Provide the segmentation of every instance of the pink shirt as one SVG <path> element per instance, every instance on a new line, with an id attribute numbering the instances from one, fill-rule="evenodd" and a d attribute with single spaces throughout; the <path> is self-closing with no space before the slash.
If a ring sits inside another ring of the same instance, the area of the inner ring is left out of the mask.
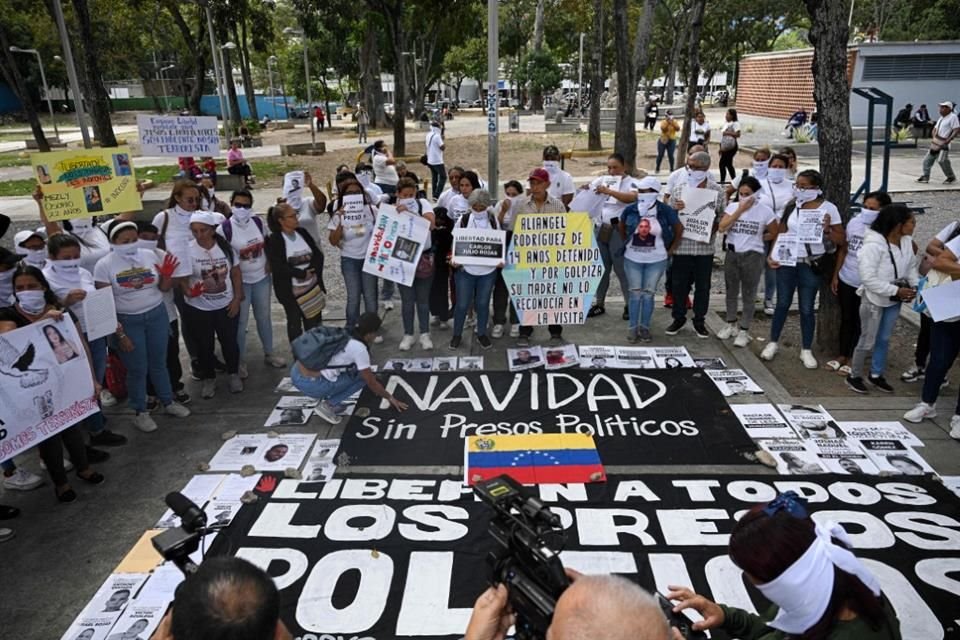
<path id="1" fill-rule="evenodd" d="M 227 160 L 230 165 L 237 163 L 242 163 L 244 160 L 242 150 L 238 149 L 230 149 L 227 153 Z"/>

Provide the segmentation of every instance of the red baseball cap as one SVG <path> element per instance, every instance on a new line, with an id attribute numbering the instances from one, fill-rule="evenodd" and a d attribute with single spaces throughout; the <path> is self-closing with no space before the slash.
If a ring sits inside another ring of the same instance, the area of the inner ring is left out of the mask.
<path id="1" fill-rule="evenodd" d="M 550 178 L 549 174 L 545 169 L 541 168 L 537 168 L 532 170 L 528 177 L 528 181 L 538 180 L 546 183 L 550 183 Z"/>

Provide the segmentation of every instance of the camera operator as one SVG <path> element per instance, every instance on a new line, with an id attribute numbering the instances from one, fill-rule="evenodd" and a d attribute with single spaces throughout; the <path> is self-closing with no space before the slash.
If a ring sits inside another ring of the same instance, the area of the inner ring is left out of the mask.
<path id="1" fill-rule="evenodd" d="M 740 519 L 732 531 L 729 544 L 730 557 L 746 576 L 774 606 L 760 617 L 736 608 L 717 604 L 687 588 L 673 587 L 666 597 L 679 602 L 674 610 L 695 609 L 705 619 L 692 625 L 695 630 L 721 629 L 730 636 L 748 640 L 781 640 L 787 638 L 801 638 L 805 640 L 900 640 L 900 626 L 892 607 L 881 591 L 879 582 L 848 549 L 848 538 L 841 526 L 828 522 L 817 524 L 808 516 L 805 501 L 792 492 L 787 492 L 765 506 L 755 507 Z"/>
<path id="2" fill-rule="evenodd" d="M 216 557 L 204 561 L 195 573 L 189 576 L 179 587 L 171 608 L 150 640 L 291 640 L 292 636 L 279 618 L 279 595 L 273 580 L 263 571 L 247 561 L 233 557 Z"/>
<path id="3" fill-rule="evenodd" d="M 606 640 L 669 640 L 673 637 L 665 617 L 654 597 L 632 582 L 620 576 L 608 575 L 582 575 L 568 569 L 567 574 L 573 582 L 563 593 L 557 602 L 552 622 L 546 633 L 547 640 L 578 640 L 590 638 L 602 638 Z M 501 584 L 487 589 L 476 601 L 464 640 L 503 640 L 516 619 L 508 606 L 508 589 Z"/>

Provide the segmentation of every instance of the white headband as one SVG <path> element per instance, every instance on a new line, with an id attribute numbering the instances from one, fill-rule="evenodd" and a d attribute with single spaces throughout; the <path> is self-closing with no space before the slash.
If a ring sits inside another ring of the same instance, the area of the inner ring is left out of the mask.
<path id="1" fill-rule="evenodd" d="M 136 223 L 131 221 L 125 221 L 118 224 L 112 226 L 109 231 L 109 240 L 112 242 L 118 233 L 126 229 L 131 229 L 138 230 Z"/>
<path id="2" fill-rule="evenodd" d="M 768 625 L 789 634 L 800 634 L 814 626 L 825 614 L 833 592 L 836 567 L 859 578 L 876 596 L 880 596 L 880 585 L 875 577 L 848 549 L 833 544 L 831 537 L 835 537 L 846 544 L 850 541 L 844 529 L 835 523 L 816 524 L 816 538 L 804 554 L 779 576 L 770 582 L 756 586 L 766 598 L 778 605 L 780 611 Z"/>

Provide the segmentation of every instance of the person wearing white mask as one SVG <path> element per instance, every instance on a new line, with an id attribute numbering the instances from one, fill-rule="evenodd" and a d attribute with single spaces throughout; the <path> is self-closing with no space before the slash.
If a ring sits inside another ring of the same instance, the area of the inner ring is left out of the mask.
<path id="1" fill-rule="evenodd" d="M 137 224 L 131 221 L 115 220 L 107 227 L 112 251 L 98 262 L 94 270 L 94 280 L 98 289 L 110 287 L 113 291 L 118 321 L 124 330 L 115 336 L 120 357 L 127 371 L 126 384 L 130 406 L 135 412 L 134 425 L 143 432 L 155 431 L 157 426 L 147 409 L 147 382 L 148 374 L 155 387 L 164 413 L 177 417 L 188 417 L 191 411 L 174 400 L 166 367 L 166 354 L 169 331 L 169 321 L 162 294 L 173 286 L 173 278 L 178 266 L 177 258 L 170 253 L 161 261 L 155 252 L 139 247 Z"/>
<path id="2" fill-rule="evenodd" d="M 851 539 L 841 525 L 819 518 L 815 522 L 808 513 L 807 501 L 789 490 L 769 503 L 751 508 L 733 527 L 729 541 L 729 559 L 772 605 L 759 615 L 727 605 L 718 604 L 688 588 L 670 585 L 666 597 L 676 603 L 673 611 L 694 610 L 703 617 L 691 626 L 698 631 L 714 629 L 723 631 L 725 637 L 773 640 L 792 638 L 820 638 L 834 640 L 894 640 L 900 638 L 901 625 L 877 578 L 851 551 Z"/>
<path id="3" fill-rule="evenodd" d="M 666 204 L 673 206 L 671 202 L 672 195 L 678 186 L 686 181 L 688 176 L 688 170 L 685 163 L 681 167 L 671 172 L 668 177 L 664 187 L 662 201 Z M 672 270 L 668 262 L 664 283 L 665 293 L 663 306 L 666 308 L 672 308 L 673 304 L 672 285 Z M 707 151 L 704 146 L 693 144 L 687 148 L 687 159 L 695 153 Z M 685 302 L 687 308 L 692 307 L 692 300 L 688 298 Z M 715 183 L 712 174 L 708 174 L 708 180 Z"/>
<path id="4" fill-rule="evenodd" d="M 433 349 L 433 343 L 429 332 L 430 324 L 429 302 L 434 270 L 434 252 L 429 234 L 423 249 L 423 255 L 418 263 L 414 280 L 410 286 L 398 284 L 401 300 L 401 313 L 404 335 L 399 345 L 399 350 L 403 351 L 410 350 L 415 343 L 414 330 L 414 320 L 418 322 L 420 348 L 426 350 Z M 417 185 L 411 178 L 402 178 L 398 181 L 395 197 L 393 203 L 399 213 L 424 218 L 430 222 L 431 228 L 435 223 L 435 215 L 432 207 L 427 199 L 417 198 Z"/>
<path id="5" fill-rule="evenodd" d="M 297 211 L 299 224 L 319 246 L 323 225 L 319 217 L 327 208 L 327 197 L 319 187 L 314 182 L 310 173 L 303 171 L 303 186 L 299 188 L 296 184 L 285 176 L 283 191 L 283 200 Z M 310 191 L 310 196 L 305 198 L 305 191 Z"/>
<path id="6" fill-rule="evenodd" d="M 836 206 L 823 198 L 822 192 L 823 178 L 817 170 L 807 169 L 798 174 L 794 191 L 794 200 L 787 207 L 778 227 L 777 235 L 800 231 L 800 211 L 815 210 L 821 214 L 823 228 L 820 242 L 797 243 L 796 252 L 798 257 L 796 266 L 781 265 L 772 253 L 768 257 L 768 264 L 777 271 L 777 301 L 771 328 L 770 340 L 759 356 L 765 360 L 773 360 L 779 349 L 779 340 L 796 292 L 799 297 L 801 336 L 800 360 L 807 369 L 815 369 L 819 365 L 811 350 L 816 326 L 815 300 L 823 279 L 832 277 L 836 249 L 845 243 L 845 234 L 840 214 Z"/>
<path id="7" fill-rule="evenodd" d="M 548 195 L 561 201 L 567 208 L 574 197 L 576 189 L 574 181 L 570 174 L 561 168 L 561 154 L 558 147 L 554 145 L 549 145 L 544 148 L 542 155 L 543 161 L 542 167 L 549 173 L 550 180 Z"/>
<path id="8" fill-rule="evenodd" d="M 286 367 L 285 361 L 274 353 L 271 311 L 271 281 L 264 249 L 267 232 L 264 221 L 252 212 L 253 196 L 249 190 L 239 190 L 232 193 L 230 202 L 231 216 L 217 228 L 217 233 L 226 239 L 237 253 L 242 281 L 243 299 L 240 305 L 238 320 L 239 374 L 241 379 L 247 378 L 248 372 L 245 360 L 246 348 L 246 331 L 252 307 L 258 335 L 263 348 L 265 364 L 276 369 Z"/>
<path id="9" fill-rule="evenodd" d="M 363 271 L 366 252 L 373 230 L 378 212 L 361 184 L 352 177 L 341 182 L 338 187 L 338 197 L 332 201 L 333 212 L 327 227 L 329 244 L 340 249 L 340 268 L 347 296 L 345 313 L 347 329 L 355 327 L 360 317 L 361 298 L 365 313 L 376 313 L 378 305 L 378 278 L 374 275 Z"/>
<path id="10" fill-rule="evenodd" d="M 46 245 L 46 239 L 42 234 L 37 231 L 29 230 L 21 230 L 14 235 L 14 250 L 20 256 L 23 263 L 42 270 L 46 263 L 47 254 Z"/>
<path id="11" fill-rule="evenodd" d="M 760 178 L 762 188 L 759 194 L 760 201 L 770 207 L 779 220 L 782 216 L 786 205 L 793 200 L 793 192 L 794 182 L 788 175 L 789 171 L 790 157 L 780 154 L 774 154 L 769 161 L 765 178 Z M 773 316 L 776 296 L 776 271 L 765 264 L 764 275 L 764 315 Z M 764 239 L 767 253 L 771 250 L 773 236 L 765 236 Z"/>
<path id="12" fill-rule="evenodd" d="M 629 318 L 628 342 L 652 342 L 650 329 L 654 303 L 654 295 L 672 253 L 678 246 L 683 233 L 683 227 L 675 210 L 670 206 L 658 201 L 661 186 L 658 178 L 646 177 L 638 182 L 636 202 L 625 208 L 618 231 L 623 239 L 625 249 L 624 265 L 630 293 L 628 302 Z"/>
<path id="13" fill-rule="evenodd" d="M 724 234 L 724 248 L 726 252 L 724 263 L 726 298 L 726 326 L 716 334 L 721 341 L 736 336 L 734 346 L 746 347 L 751 339 L 749 331 L 754 315 L 755 298 L 764 269 L 766 254 L 763 239 L 765 235 L 775 235 L 778 221 L 772 209 L 758 200 L 758 194 L 761 190 L 759 179 L 748 175 L 739 182 L 737 200 L 726 207 L 724 216 L 719 223 L 719 231 Z M 738 296 L 743 308 L 739 321 L 737 316 Z"/>
<path id="14" fill-rule="evenodd" d="M 841 313 L 839 355 L 826 363 L 825 368 L 836 372 L 841 375 L 850 375 L 849 362 L 859 339 L 861 330 L 860 315 L 861 298 L 857 291 L 861 284 L 858 268 L 858 254 L 866 232 L 877 217 L 879 209 L 892 203 L 889 195 L 880 191 L 867 194 L 864 198 L 863 205 L 859 213 L 848 221 L 846 228 L 846 244 L 837 250 L 837 264 L 831 282 L 831 290 L 838 299 Z"/>
<path id="15" fill-rule="evenodd" d="M 230 207 L 226 202 L 216 197 L 215 177 L 208 173 L 201 174 L 199 185 L 202 199 L 200 208 L 204 210 L 217 213 L 228 218 L 231 212 Z"/>

